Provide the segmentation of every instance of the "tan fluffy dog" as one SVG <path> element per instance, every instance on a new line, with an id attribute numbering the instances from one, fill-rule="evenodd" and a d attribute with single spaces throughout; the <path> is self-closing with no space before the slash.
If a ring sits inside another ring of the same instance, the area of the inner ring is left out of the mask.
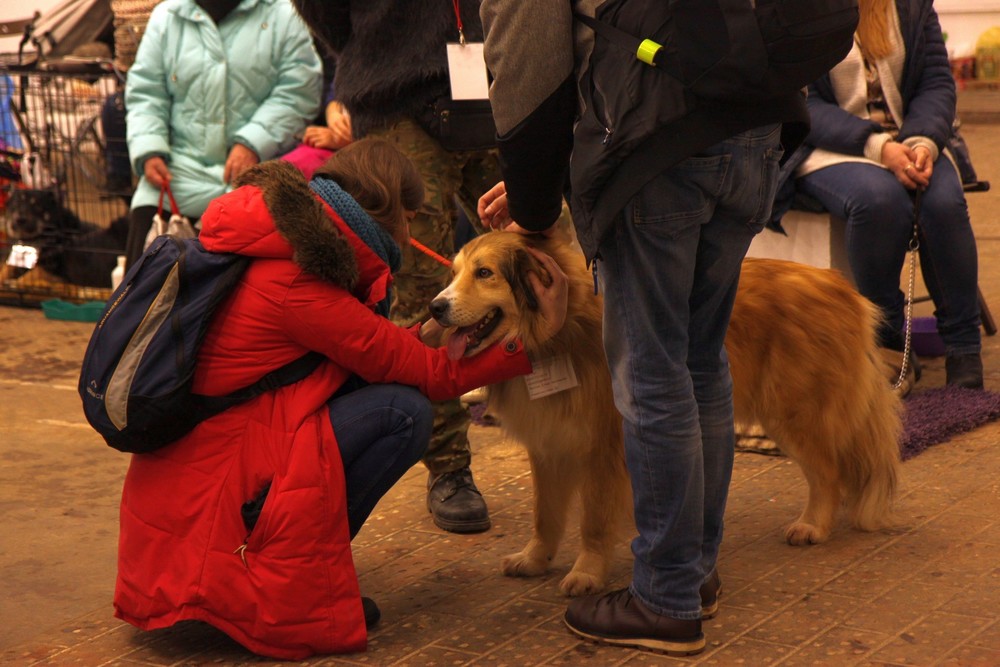
<path id="1" fill-rule="evenodd" d="M 602 343 L 602 303 L 579 251 L 563 242 L 492 232 L 467 243 L 454 262 L 452 282 L 432 303 L 431 310 L 440 324 L 457 329 L 448 340 L 453 355 L 472 354 L 498 339 L 520 338 L 537 366 L 546 360 L 568 358 L 576 375 L 577 386 L 532 400 L 524 377 L 489 387 L 489 408 L 508 435 L 524 444 L 528 453 L 534 486 L 534 532 L 523 551 L 503 558 L 503 573 L 514 576 L 540 575 L 547 570 L 563 536 L 572 495 L 580 493 L 582 550 L 559 588 L 567 595 L 587 594 L 604 588 L 615 544 L 631 523 L 631 494 L 623 451 L 621 418 L 614 405 L 609 374 Z M 852 525 L 866 531 L 889 525 L 899 462 L 900 402 L 887 384 L 875 343 L 876 309 L 838 273 L 783 261 L 747 258 L 745 262 L 726 344 L 730 359 L 737 422 L 757 422 L 802 469 L 810 487 L 806 511 L 785 531 L 789 544 L 819 543 L 829 536 L 839 505 L 845 503 Z M 541 342 L 538 306 L 526 277 L 529 272 L 544 273 L 525 247 L 528 242 L 551 255 L 569 277 L 569 305 L 565 327 L 552 340 Z"/>

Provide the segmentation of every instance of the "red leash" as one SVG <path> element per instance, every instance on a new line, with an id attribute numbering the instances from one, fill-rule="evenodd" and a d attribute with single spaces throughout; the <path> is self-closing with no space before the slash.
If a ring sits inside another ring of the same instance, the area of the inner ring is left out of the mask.
<path id="1" fill-rule="evenodd" d="M 452 266 L 452 262 L 421 243 L 414 238 L 410 236 L 410 244 L 415 248 L 433 259 L 439 263 L 449 268 Z"/>

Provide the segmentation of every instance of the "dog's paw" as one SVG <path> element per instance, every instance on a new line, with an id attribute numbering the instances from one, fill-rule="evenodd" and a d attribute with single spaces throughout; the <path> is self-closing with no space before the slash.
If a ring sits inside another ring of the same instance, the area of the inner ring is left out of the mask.
<path id="1" fill-rule="evenodd" d="M 572 570 L 563 579 L 560 583 L 560 590 L 564 595 L 572 597 L 580 596 L 600 592 L 605 586 L 605 582 L 602 577 L 584 571 Z"/>
<path id="2" fill-rule="evenodd" d="M 527 550 L 504 557 L 501 564 L 502 573 L 506 576 L 519 577 L 523 577 L 538 576 L 544 574 L 548 568 L 548 560 L 543 558 L 532 557 Z"/>
<path id="3" fill-rule="evenodd" d="M 786 541 L 791 545 L 795 546 L 799 546 L 811 544 L 818 544 L 823 542 L 829 537 L 829 531 L 824 531 L 811 524 L 801 521 L 797 521 L 789 526 L 785 534 Z"/>

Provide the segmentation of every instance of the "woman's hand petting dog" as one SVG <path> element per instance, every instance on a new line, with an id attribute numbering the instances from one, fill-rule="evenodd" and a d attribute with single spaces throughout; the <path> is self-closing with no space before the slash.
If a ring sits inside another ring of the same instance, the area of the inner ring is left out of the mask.
<path id="1" fill-rule="evenodd" d="M 555 260 L 547 254 L 527 246 L 527 251 L 531 253 L 540 264 L 550 279 L 547 285 L 540 275 L 534 272 L 529 272 L 528 277 L 538 301 L 542 317 L 546 324 L 546 339 L 552 338 L 560 331 L 566 320 L 569 282 L 565 273 Z"/>
<path id="2" fill-rule="evenodd" d="M 507 204 L 507 197 L 505 183 L 501 180 L 479 199 L 477 206 L 477 212 L 483 225 L 495 231 L 507 231 L 519 233 L 526 235 L 539 234 L 546 237 L 552 237 L 556 232 L 556 224 L 543 231 L 533 231 L 525 229 L 516 223 L 510 216 Z"/>

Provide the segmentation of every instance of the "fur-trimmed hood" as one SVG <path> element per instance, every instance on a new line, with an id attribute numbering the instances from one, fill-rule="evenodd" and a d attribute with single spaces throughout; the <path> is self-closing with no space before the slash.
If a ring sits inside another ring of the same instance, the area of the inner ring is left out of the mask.
<path id="1" fill-rule="evenodd" d="M 210 204 L 203 217 L 200 238 L 207 249 L 218 252 L 230 252 L 257 258 L 289 259 L 306 271 L 352 292 L 389 271 L 388 267 L 350 230 L 338 214 L 321 201 L 310 189 L 302 174 L 291 164 L 278 159 L 253 166 L 235 181 L 235 190 L 217 198 Z M 372 261 L 382 266 L 372 266 Z"/>

